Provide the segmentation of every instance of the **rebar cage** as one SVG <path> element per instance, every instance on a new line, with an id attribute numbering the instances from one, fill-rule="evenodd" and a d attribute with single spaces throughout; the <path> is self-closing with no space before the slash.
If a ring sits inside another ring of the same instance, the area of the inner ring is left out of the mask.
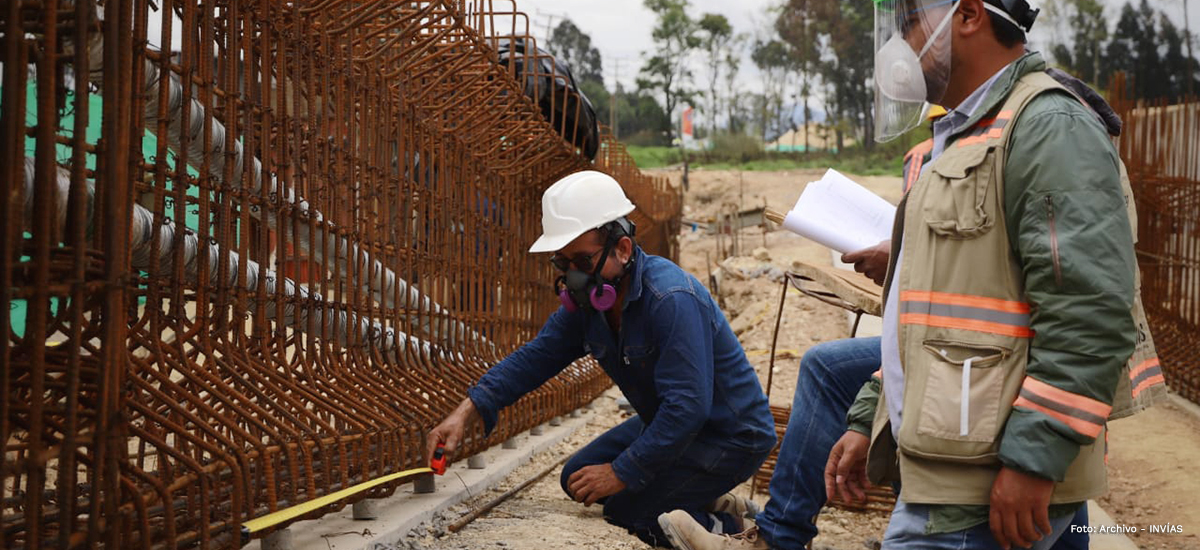
<path id="1" fill-rule="evenodd" d="M 641 244 L 650 252 L 675 258 L 682 197 L 666 180 L 641 174 L 621 145 L 603 132 L 594 162 L 582 153 L 578 117 L 544 117 L 546 102 L 559 111 L 585 107 L 561 89 L 537 90 L 563 75 L 538 73 L 543 63 L 500 63 L 495 51 L 503 40 L 534 42 L 526 16 L 506 1 L 404 2 L 369 0 L 10 0 L 0 8 L 3 78 L 0 88 L 0 163 L 6 188 L 0 195 L 0 300 L 9 313 L 0 317 L 0 394 L 0 500 L 0 548 L 240 547 L 239 528 L 249 519 L 421 463 L 424 433 L 447 413 L 484 370 L 532 336 L 556 305 L 549 263 L 524 251 L 540 232 L 540 193 L 557 178 L 580 169 L 604 170 L 620 181 L 635 204 Z M 505 411 L 491 440 L 471 432 L 465 455 L 582 405 L 611 384 L 594 362 L 580 361 Z M 357 497 L 376 498 L 392 492 L 403 479 Z"/>
<path id="2" fill-rule="evenodd" d="M 1123 95 L 1127 87 L 1124 75 L 1118 74 L 1113 83 L 1113 105 L 1125 125 L 1117 142 L 1121 157 L 1125 163 L 1136 200 L 1138 233 L 1136 249 L 1141 272 L 1142 299 L 1167 384 L 1178 394 L 1200 404 L 1200 248 L 1200 104 L 1193 97 L 1171 105 L 1167 100 L 1150 101 L 1140 100 Z"/>

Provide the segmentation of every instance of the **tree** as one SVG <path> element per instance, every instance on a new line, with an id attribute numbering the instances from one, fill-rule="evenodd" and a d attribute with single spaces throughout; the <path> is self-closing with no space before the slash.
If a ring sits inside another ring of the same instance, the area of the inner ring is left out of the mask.
<path id="1" fill-rule="evenodd" d="M 578 80 L 579 89 L 588 99 L 591 103 L 595 111 L 597 121 L 602 124 L 608 124 L 610 120 L 610 116 L 612 112 L 611 95 L 602 82 L 590 78 Z"/>
<path id="2" fill-rule="evenodd" d="M 1186 97 L 1195 86 L 1195 81 L 1190 87 L 1188 80 L 1194 77 L 1197 68 L 1195 60 L 1190 58 L 1184 51 L 1185 44 L 1185 37 L 1164 13 L 1160 13 L 1160 41 L 1165 47 L 1162 57 L 1163 67 L 1163 72 L 1168 78 L 1165 89 L 1161 95 L 1167 97 L 1173 102 L 1177 102 Z"/>
<path id="3" fill-rule="evenodd" d="M 827 102 L 827 110 L 832 112 L 832 121 L 835 125 L 838 151 L 844 150 L 844 131 L 848 128 L 856 128 L 865 149 L 873 149 L 873 88 L 869 84 L 873 75 L 874 55 L 874 44 L 873 35 L 874 15 L 872 3 L 835 0 L 811 0 L 816 20 L 822 21 L 820 39 L 828 45 L 821 64 L 821 76 L 830 88 L 832 97 Z"/>
<path id="4" fill-rule="evenodd" d="M 790 54 L 785 43 L 779 40 L 772 39 L 756 41 L 750 58 L 764 75 L 764 99 L 760 106 L 759 115 L 761 135 L 766 142 L 785 132 L 790 125 L 790 120 L 782 124 L 784 104 L 784 91 L 787 85 L 787 76 L 790 66 Z"/>
<path id="5" fill-rule="evenodd" d="M 664 109 L 668 117 L 668 122 L 664 130 L 673 135 L 673 125 L 669 123 L 678 104 L 688 101 L 695 94 L 689 87 L 692 73 L 688 63 L 691 52 L 700 45 L 700 40 L 696 35 L 696 24 L 687 14 L 688 0 L 645 0 L 645 6 L 657 15 L 657 23 L 652 32 L 654 51 L 643 66 L 637 82 L 640 89 L 661 94 Z"/>
<path id="6" fill-rule="evenodd" d="M 1127 3 L 1122 6 L 1116 27 L 1106 46 L 1101 77 L 1102 81 L 1108 82 L 1114 73 L 1122 71 L 1132 78 L 1136 68 L 1135 41 L 1141 32 L 1136 12 L 1131 4 Z"/>
<path id="7" fill-rule="evenodd" d="M 1164 72 L 1160 54 L 1157 28 L 1158 14 L 1152 9 L 1147 0 L 1141 0 L 1138 12 L 1138 19 L 1141 32 L 1137 34 L 1134 41 L 1137 61 L 1136 66 L 1138 70 L 1135 74 L 1135 84 L 1139 97 L 1155 99 L 1163 96 L 1166 88 L 1163 84 L 1168 80 Z"/>
<path id="8" fill-rule="evenodd" d="M 1070 42 L 1063 37 L 1072 35 L 1070 19 L 1073 9 L 1074 0 L 1043 0 L 1040 4 L 1040 13 L 1037 21 L 1039 29 L 1047 32 L 1049 36 L 1047 50 L 1051 52 L 1056 62 L 1064 67 L 1070 67 Z"/>
<path id="9" fill-rule="evenodd" d="M 816 76 L 821 53 L 818 48 L 817 31 L 819 24 L 817 9 L 819 0 L 789 0 L 780 12 L 775 23 L 776 29 L 781 38 L 788 43 L 790 58 L 800 78 L 800 95 L 803 106 L 803 122 L 805 145 L 805 151 L 809 151 L 810 145 L 808 129 L 812 116 L 809 100 L 813 90 L 813 81 Z"/>
<path id="10" fill-rule="evenodd" d="M 748 40 L 747 34 L 739 33 L 730 40 L 729 47 L 725 53 L 725 90 L 727 95 L 726 108 L 728 132 L 737 133 L 743 131 L 745 118 L 743 112 L 746 106 L 739 99 L 738 82 L 737 78 L 740 70 L 743 50 Z"/>
<path id="11" fill-rule="evenodd" d="M 1129 3 L 1124 4 L 1115 30 L 1106 48 L 1106 64 L 1105 77 L 1110 79 L 1112 74 L 1118 71 L 1124 71 L 1131 80 L 1133 98 L 1152 99 L 1162 97 L 1165 93 L 1169 79 L 1165 72 L 1159 52 L 1159 47 L 1156 12 L 1152 9 L 1146 0 L 1141 0 L 1140 6 L 1136 9 Z"/>
<path id="12" fill-rule="evenodd" d="M 1108 37 L 1108 25 L 1103 13 L 1103 5 L 1097 0 L 1072 0 L 1073 12 L 1070 19 L 1074 32 L 1073 64 L 1065 63 L 1083 80 L 1099 86 L 1102 44 Z"/>
<path id="13" fill-rule="evenodd" d="M 590 81 L 603 84 L 602 60 L 599 50 L 592 45 L 591 37 L 583 32 L 569 19 L 564 19 L 552 32 L 546 48 L 558 59 L 566 63 L 575 77 L 581 84 L 586 81 Z"/>
<path id="14" fill-rule="evenodd" d="M 726 58 L 725 53 L 729 48 L 729 44 L 732 33 L 732 27 L 725 16 L 719 14 L 705 13 L 699 21 L 698 26 L 702 36 L 700 41 L 701 47 L 707 56 L 709 75 L 709 109 L 707 115 L 710 121 L 710 133 L 715 134 L 719 108 L 719 100 L 717 90 L 717 84 L 720 74 L 720 69 Z"/>

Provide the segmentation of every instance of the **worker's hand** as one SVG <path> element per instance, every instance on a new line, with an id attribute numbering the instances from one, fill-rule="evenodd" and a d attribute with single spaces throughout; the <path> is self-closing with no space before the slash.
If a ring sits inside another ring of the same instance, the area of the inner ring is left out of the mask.
<path id="1" fill-rule="evenodd" d="M 855 431 L 848 430 L 833 447 L 830 453 L 825 470 L 825 486 L 827 498 L 833 498 L 835 487 L 841 499 L 847 502 L 866 501 L 866 463 L 870 440 L 867 436 Z"/>
<path id="2" fill-rule="evenodd" d="M 568 480 L 568 487 L 573 499 L 587 506 L 592 505 L 600 499 L 613 495 L 625 489 L 627 485 L 617 477 L 610 463 L 606 463 L 582 467 L 571 475 Z"/>
<path id="3" fill-rule="evenodd" d="M 891 246 L 890 239 L 871 247 L 842 255 L 841 261 L 848 264 L 853 264 L 856 272 L 862 273 L 871 279 L 877 284 L 882 285 L 886 274 Z"/>
<path id="4" fill-rule="evenodd" d="M 458 444 L 462 441 L 468 423 L 479 417 L 473 402 L 468 397 L 448 416 L 429 433 L 427 439 L 427 447 L 425 457 L 425 463 L 429 463 L 437 446 L 441 443 L 445 447 L 444 451 L 448 459 L 453 456 Z"/>
<path id="5" fill-rule="evenodd" d="M 1049 518 L 1049 505 L 1054 486 L 1054 481 L 1036 476 L 1026 474 L 1004 467 L 999 472 L 993 484 L 990 495 L 990 530 L 1001 547 L 1007 550 L 1013 547 L 1027 548 L 1051 533 L 1052 529 Z"/>

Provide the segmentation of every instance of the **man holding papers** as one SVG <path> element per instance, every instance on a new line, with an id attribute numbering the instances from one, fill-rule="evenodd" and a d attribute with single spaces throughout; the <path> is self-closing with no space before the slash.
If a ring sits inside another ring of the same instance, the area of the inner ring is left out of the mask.
<path id="1" fill-rule="evenodd" d="M 952 111 L 934 126 L 933 159 L 899 209 L 885 285 L 881 380 L 867 383 L 850 412 L 850 429 L 833 449 L 826 472 L 827 491 L 857 492 L 867 474 L 876 482 L 899 482 L 902 489 L 884 540 L 884 548 L 1048 548 L 1063 534 L 1078 508 L 1105 491 L 1104 446 L 1100 440 L 1109 416 L 1137 408 L 1130 400 L 1149 388 L 1121 382 L 1136 343 L 1133 241 L 1119 159 L 1104 130 L 1080 99 L 1046 74 L 1041 56 L 1024 51 L 1024 35 L 1038 13 L 1022 0 L 882 0 L 877 3 L 877 138 L 901 135 L 927 101 L 939 101 Z"/>
<path id="2" fill-rule="evenodd" d="M 883 369 L 862 391 L 850 414 L 851 427 L 830 456 L 825 487 L 848 496 L 861 490 L 871 432 L 871 473 L 874 481 L 902 483 L 899 500 L 883 548 L 944 548 L 953 540 L 967 548 L 1051 547 L 1085 499 L 1103 492 L 1103 445 L 1095 445 L 1107 418 L 1135 412 L 1162 389 L 1155 385 L 1153 348 L 1147 337 L 1135 343 L 1135 318 L 1141 318 L 1140 304 L 1135 304 L 1132 236 L 1120 163 L 1101 126 L 1074 93 L 1045 76 L 1041 57 L 1024 51 L 1024 35 L 1037 13 L 1021 0 L 881 0 L 876 82 L 880 139 L 898 136 L 919 121 L 927 99 L 942 101 L 954 110 L 935 126 L 932 158 L 901 207 L 890 249 L 845 256 L 875 278 L 880 258 L 893 260 L 887 272 Z M 679 548 L 792 548 L 766 516 L 779 497 L 772 482 L 772 500 L 753 531 L 734 537 L 697 539 Z M 780 458 L 781 464 L 795 425 L 790 425 Z M 797 400 L 810 366 L 806 355 Z"/>

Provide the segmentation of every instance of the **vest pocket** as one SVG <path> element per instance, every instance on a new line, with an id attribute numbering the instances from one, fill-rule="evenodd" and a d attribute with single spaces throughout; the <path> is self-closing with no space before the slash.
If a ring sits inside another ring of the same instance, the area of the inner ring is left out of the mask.
<path id="1" fill-rule="evenodd" d="M 929 167 L 930 175 L 917 185 L 928 185 L 924 195 L 923 217 L 926 223 L 935 234 L 951 238 L 968 239 L 977 237 L 987 232 L 994 225 L 995 209 L 993 202 L 989 198 L 994 160 L 989 147 L 973 146 L 962 148 L 952 146 Z"/>
<path id="2" fill-rule="evenodd" d="M 1002 366 L 1012 352 L 1005 347 L 943 340 L 926 340 L 922 347 L 928 354 L 929 368 L 923 394 L 916 410 L 905 407 L 906 421 L 916 420 L 916 436 L 904 449 L 917 455 L 966 462 L 989 461 L 996 452 L 996 444 L 1004 423 L 1000 419 L 1007 369 Z"/>

